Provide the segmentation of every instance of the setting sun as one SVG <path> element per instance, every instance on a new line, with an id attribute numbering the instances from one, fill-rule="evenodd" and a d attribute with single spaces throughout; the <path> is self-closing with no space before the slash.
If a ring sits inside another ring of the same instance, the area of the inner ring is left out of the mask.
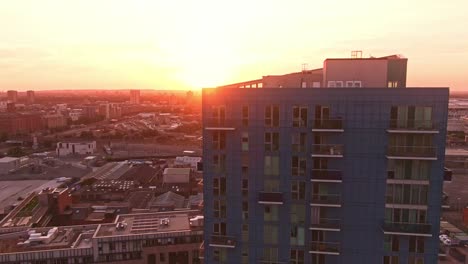
<path id="1" fill-rule="evenodd" d="M 325 57 L 348 57 L 351 50 L 363 50 L 365 57 L 401 53 L 410 59 L 408 86 L 448 85 L 455 89 L 464 89 L 468 84 L 462 71 L 467 66 L 468 54 L 463 48 L 468 45 L 468 38 L 464 13 L 468 5 L 464 0 L 440 8 L 439 1 L 409 2 L 401 0 L 385 3 L 360 0 L 352 2 L 334 0 L 316 3 L 308 1 L 279 2 L 275 1 L 246 1 L 224 2 L 211 0 L 193 1 L 65 1 L 47 0 L 43 1 L 8 1 L 0 4 L 0 20 L 4 26 L 0 30 L 2 41 L 0 45 L 0 87 L 15 89 L 86 89 L 90 88 L 117 89 L 139 88 L 144 89 L 193 89 L 247 80 L 264 75 L 298 71 L 303 63 L 308 63 L 311 68 L 321 67 Z M 381 12 L 394 15 L 383 17 Z M 426 28 L 431 28 L 431 33 L 426 33 Z"/>

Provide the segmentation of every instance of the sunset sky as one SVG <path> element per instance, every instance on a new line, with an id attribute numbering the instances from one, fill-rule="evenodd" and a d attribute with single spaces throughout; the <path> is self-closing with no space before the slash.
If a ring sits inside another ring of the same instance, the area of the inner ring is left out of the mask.
<path id="1" fill-rule="evenodd" d="M 211 0 L 164 1 L 152 0 L 0 0 L 0 90 L 53 89 L 194 89 L 259 78 L 263 75 L 288 73 L 301 70 L 301 63 L 308 63 L 309 68 L 320 68 L 327 57 L 350 57 L 350 50 L 362 50 L 364 55 L 382 56 L 401 53 L 408 58 L 408 86 L 448 86 L 455 90 L 468 90 L 468 21 L 466 17 L 468 0 L 437 1 L 433 0 L 394 0 L 390 1 L 362 0 L 287 1 L 239 0 L 233 1 Z"/>

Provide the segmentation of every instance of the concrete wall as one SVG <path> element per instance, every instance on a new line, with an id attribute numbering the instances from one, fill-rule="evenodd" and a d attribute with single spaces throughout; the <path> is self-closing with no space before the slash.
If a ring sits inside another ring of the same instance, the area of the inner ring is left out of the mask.
<path id="1" fill-rule="evenodd" d="M 353 59 L 348 59 L 338 60 L 330 59 L 324 61 L 324 86 L 327 87 L 329 81 L 342 81 L 344 86 L 346 85 L 346 81 L 362 81 L 362 87 L 377 87 L 382 88 L 387 87 L 387 60 L 379 59 L 381 60 Z"/>

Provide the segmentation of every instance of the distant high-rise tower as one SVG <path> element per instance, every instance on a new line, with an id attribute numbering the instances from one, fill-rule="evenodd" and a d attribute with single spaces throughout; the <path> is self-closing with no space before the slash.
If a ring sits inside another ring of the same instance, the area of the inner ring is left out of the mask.
<path id="1" fill-rule="evenodd" d="M 140 90 L 130 90 L 130 103 L 135 104 L 139 104 L 140 102 Z"/>
<path id="2" fill-rule="evenodd" d="M 35 103 L 35 92 L 31 90 L 27 91 L 27 101 L 30 105 L 31 104 Z"/>
<path id="3" fill-rule="evenodd" d="M 7 92 L 7 96 L 9 101 L 15 103 L 17 102 L 18 96 L 18 92 L 14 90 L 10 90 L 8 91 Z"/>

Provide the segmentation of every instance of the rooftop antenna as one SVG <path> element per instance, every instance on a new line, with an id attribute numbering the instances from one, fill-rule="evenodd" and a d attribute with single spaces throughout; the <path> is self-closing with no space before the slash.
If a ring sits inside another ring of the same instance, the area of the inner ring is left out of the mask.
<path id="1" fill-rule="evenodd" d="M 360 50 L 353 50 L 355 51 L 351 51 L 351 58 L 354 59 L 361 59 L 362 57 L 362 51 Z"/>
<path id="2" fill-rule="evenodd" d="M 304 72 L 308 70 L 308 64 L 307 63 L 303 63 L 302 66 L 302 71 Z"/>

